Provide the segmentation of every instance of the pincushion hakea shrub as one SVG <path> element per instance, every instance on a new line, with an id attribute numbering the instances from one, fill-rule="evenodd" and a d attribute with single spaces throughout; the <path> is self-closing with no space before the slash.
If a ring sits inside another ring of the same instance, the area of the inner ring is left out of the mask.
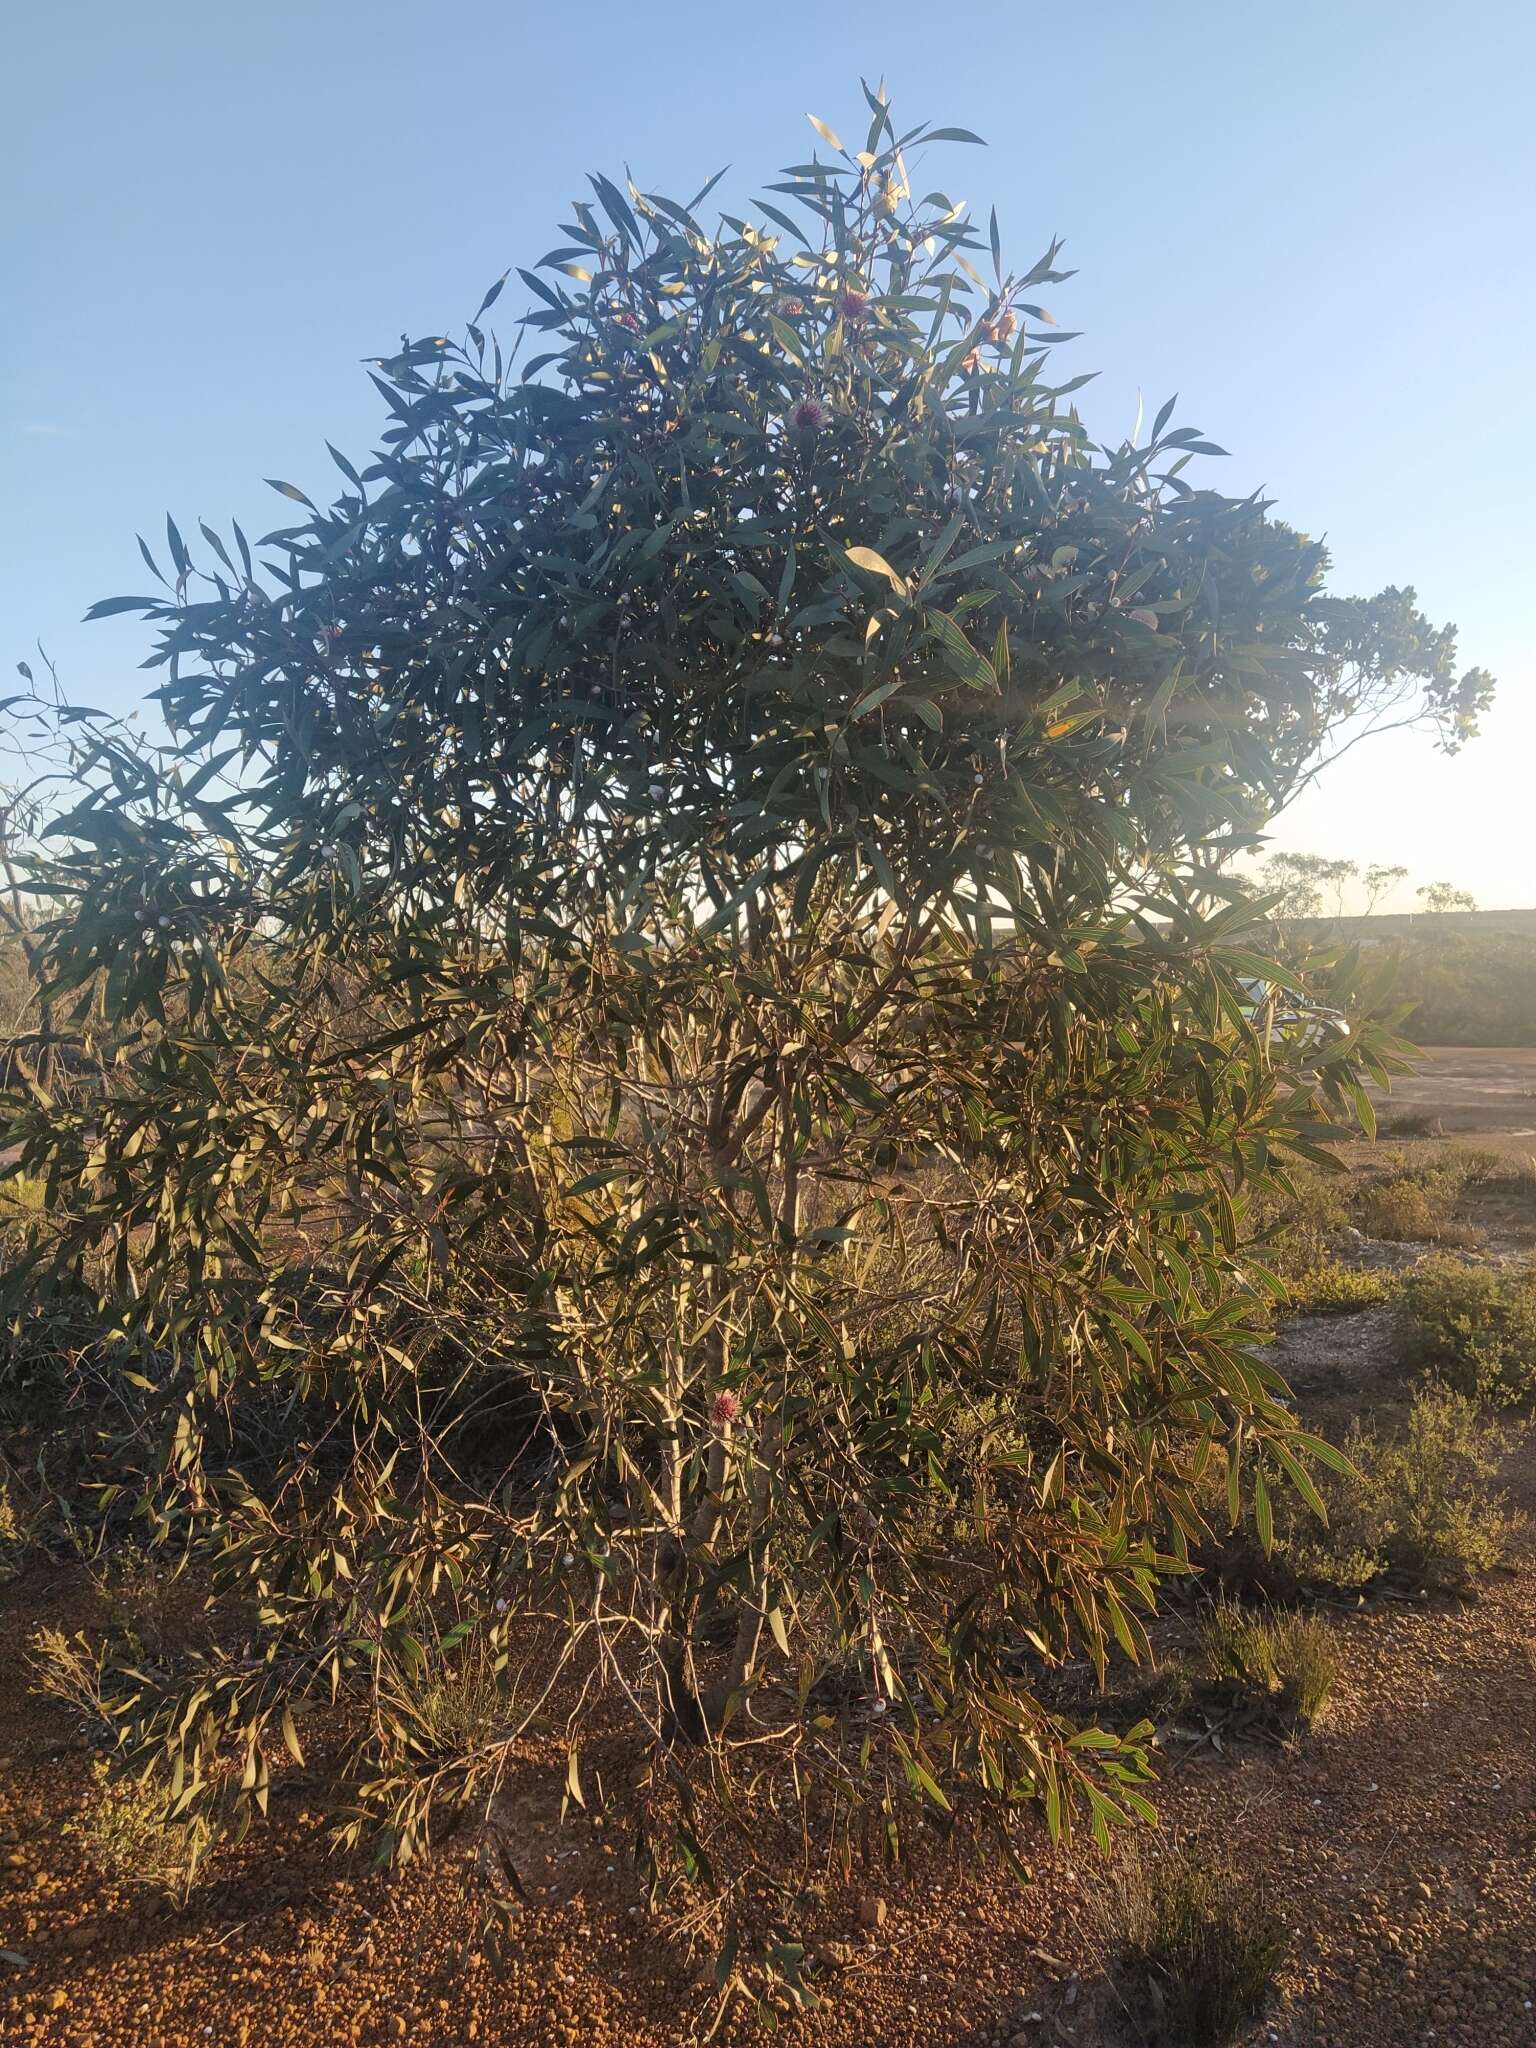
<path id="1" fill-rule="evenodd" d="M 523 1729 L 569 1726 L 573 1796 L 594 1744 L 647 1745 L 637 1802 L 651 1847 L 706 1871 L 710 1822 L 767 1769 L 792 1766 L 802 1809 L 889 1849 L 913 1812 L 1006 1818 L 1039 1801 L 1053 1831 L 1146 1812 L 1142 1739 L 1073 1729 L 1036 1702 L 1030 1673 L 1069 1652 L 1141 1654 L 1159 1580 L 1202 1535 L 1201 1477 L 1224 1459 L 1234 1506 L 1318 1457 L 1259 1352 L 1267 1278 L 1243 1252 L 1243 1188 L 1317 1143 L 1396 1043 L 1368 1020 L 1306 1073 L 1250 1030 L 1238 989 L 1255 918 L 1220 866 L 1299 780 L 1340 720 L 1405 697 L 1454 745 L 1487 690 L 1396 591 L 1363 607 L 1327 597 L 1318 545 L 1180 473 L 1204 442 L 1160 413 L 1146 446 L 1095 447 L 1053 369 L 1055 248 L 1021 276 L 943 195 L 911 196 L 912 158 L 962 131 L 897 129 L 874 93 L 866 148 L 791 168 L 747 217 L 721 220 L 600 178 L 528 285 L 530 358 L 514 371 L 479 315 L 460 344 L 428 337 L 376 365 L 390 426 L 334 506 L 272 536 L 188 547 L 174 525 L 163 595 L 108 601 L 158 623 L 166 750 L 92 716 L 65 726 L 74 786 L 44 862 L 52 1002 L 106 1019 L 121 1044 L 104 1094 L 21 1109 L 22 1169 L 49 1179 L 51 1233 L 17 1283 L 34 1299 L 51 1273 L 87 1276 L 117 1330 L 131 1395 L 112 1455 L 145 1514 L 251 1605 L 249 1642 L 187 1670 L 124 1674 L 117 1708 L 135 1754 L 163 1753 L 181 1810 L 250 1812 L 301 1699 L 347 1703 L 360 1811 L 408 1856 L 455 1802 L 493 1800 Z M 505 1664 L 506 1715 L 462 1755 L 422 1738 L 413 1701 L 460 1653 Z"/>

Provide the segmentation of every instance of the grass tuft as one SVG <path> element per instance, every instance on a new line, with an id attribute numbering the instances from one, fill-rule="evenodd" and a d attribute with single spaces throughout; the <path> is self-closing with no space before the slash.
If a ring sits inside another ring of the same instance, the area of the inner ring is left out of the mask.
<path id="1" fill-rule="evenodd" d="M 1335 1686 L 1340 1671 L 1332 1630 L 1320 1619 L 1295 1612 L 1252 1611 L 1224 1597 L 1214 1603 L 1203 1630 L 1200 1654 L 1212 1679 L 1235 1681 L 1253 1694 L 1271 1697 L 1285 1720 L 1293 1726 L 1312 1727 Z"/>
<path id="2" fill-rule="evenodd" d="M 495 1657 L 487 1647 L 478 1646 L 438 1663 L 421 1687 L 414 1692 L 398 1716 L 411 1747 L 432 1758 L 462 1759 L 495 1740 L 507 1727 L 511 1714 L 507 1690 Z"/>
<path id="3" fill-rule="evenodd" d="M 1136 1859 L 1122 1875 L 1114 1895 L 1115 1942 L 1126 1966 L 1145 1986 L 1156 2035 L 1171 2048 L 1221 2048 L 1262 2011 L 1287 1948 L 1286 1932 L 1259 1878 L 1229 1863 L 1183 1853 L 1162 1860 Z"/>

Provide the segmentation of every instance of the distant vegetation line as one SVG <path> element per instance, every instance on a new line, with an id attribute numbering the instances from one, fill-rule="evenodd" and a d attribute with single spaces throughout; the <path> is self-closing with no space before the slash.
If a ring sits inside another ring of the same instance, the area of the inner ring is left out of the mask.
<path id="1" fill-rule="evenodd" d="M 1392 962 L 1396 995 L 1416 1006 L 1403 1028 L 1419 1044 L 1470 1047 L 1519 1047 L 1536 1045 L 1536 911 L 1508 913 L 1475 913 L 1410 920 L 1393 917 L 1306 921 L 1305 937 L 1315 944 L 1331 930 L 1340 937 L 1373 942 Z"/>
<path id="2" fill-rule="evenodd" d="M 1293 917 L 1282 920 L 1286 927 L 1314 941 L 1335 935 L 1372 940 L 1410 934 L 1422 938 L 1435 938 L 1452 933 L 1536 937 L 1536 907 L 1498 910 L 1476 909 L 1442 912 L 1382 912 L 1358 915 Z"/>

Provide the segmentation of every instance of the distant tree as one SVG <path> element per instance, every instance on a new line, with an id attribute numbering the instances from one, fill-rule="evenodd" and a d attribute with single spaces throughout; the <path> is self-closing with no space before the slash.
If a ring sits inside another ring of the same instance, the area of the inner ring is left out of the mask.
<path id="1" fill-rule="evenodd" d="M 1366 895 L 1366 915 L 1373 914 L 1379 901 L 1408 877 L 1406 865 L 1371 864 L 1362 875 L 1358 864 L 1351 860 L 1304 853 L 1281 852 L 1269 856 L 1260 867 L 1261 883 L 1266 892 L 1280 892 L 1279 916 L 1302 919 L 1345 915 L 1345 896 L 1352 882 L 1361 881 Z"/>
<path id="2" fill-rule="evenodd" d="M 1282 852 L 1268 856 L 1261 869 L 1264 890 L 1280 892 L 1279 916 L 1291 918 L 1315 918 L 1324 915 L 1329 891 L 1332 899 L 1332 914 L 1342 916 L 1344 891 L 1359 872 L 1356 863 L 1345 859 L 1332 859 L 1319 855 Z"/>
<path id="3" fill-rule="evenodd" d="M 1367 898 L 1366 915 L 1373 915 L 1380 900 L 1391 892 L 1407 879 L 1409 870 L 1405 865 L 1373 864 L 1366 869 L 1363 880 Z"/>
<path id="4" fill-rule="evenodd" d="M 1437 914 L 1452 912 L 1470 912 L 1477 908 L 1476 900 L 1471 893 L 1446 881 L 1438 881 L 1420 887 L 1416 893 L 1427 911 Z"/>
<path id="5" fill-rule="evenodd" d="M 224 1585 L 246 1626 L 194 1669 L 125 1663 L 118 1699 L 127 1753 L 172 1772 L 179 1811 L 254 1814 L 306 1697 L 346 1705 L 353 1805 L 407 1856 L 471 1800 L 490 1820 L 516 1745 L 558 1710 L 566 1798 L 630 1802 L 649 1876 L 737 1881 L 764 1777 L 885 1854 L 914 1814 L 999 1825 L 1037 1801 L 1053 1831 L 1144 1815 L 1147 1727 L 1080 1738 L 1041 1684 L 1049 1663 L 1143 1656 L 1160 1583 L 1206 1535 L 1214 1469 L 1268 1540 L 1272 1492 L 1319 1456 L 1265 1359 L 1269 1297 L 1241 1204 L 1378 1075 L 1394 1044 L 1365 1017 L 1314 1063 L 1251 1032 L 1240 977 L 1266 971 L 1243 892 L 1219 875 L 1352 720 L 1410 711 L 1455 746 L 1486 693 L 1397 591 L 1360 605 L 1327 594 L 1323 548 L 1183 472 L 1212 445 L 1161 407 L 1144 446 L 1090 441 L 1042 297 L 1063 279 L 1054 246 L 1022 273 L 942 194 L 909 192 L 908 153 L 964 131 L 897 130 L 878 93 L 858 151 L 837 141 L 711 230 L 690 207 L 598 177 L 527 286 L 533 355 L 514 370 L 478 313 L 461 340 L 411 340 L 375 366 L 388 425 L 329 510 L 280 482 L 298 520 L 258 542 L 170 525 L 161 594 L 105 601 L 158 623 L 166 753 L 87 713 L 21 707 L 70 749 L 66 803 L 35 874 L 53 909 L 45 969 L 53 1000 L 121 1032 L 105 1092 L 83 1109 L 32 1091 L 9 1136 L 55 1199 L 16 1300 L 88 1279 L 117 1335 L 92 1368 L 122 1386 L 98 1442 L 117 1493 Z M 454 1746 L 427 1704 L 470 1655 L 504 1674 L 499 1719 Z"/>

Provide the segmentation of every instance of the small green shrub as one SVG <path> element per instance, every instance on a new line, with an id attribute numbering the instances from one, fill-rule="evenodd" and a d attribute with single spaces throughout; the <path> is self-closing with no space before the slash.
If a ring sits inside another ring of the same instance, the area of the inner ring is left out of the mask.
<path id="1" fill-rule="evenodd" d="M 28 1547 L 29 1519 L 19 1501 L 13 1485 L 6 1476 L 0 1473 L 0 1584 L 15 1576 L 20 1568 Z"/>
<path id="2" fill-rule="evenodd" d="M 1227 1862 L 1208 1860 L 1186 1853 L 1164 1860 L 1137 1859 L 1123 1874 L 1114 1894 L 1117 1946 L 1127 1966 L 1145 1985 L 1157 2036 L 1173 2048 L 1221 2048 L 1261 2011 L 1287 1949 L 1286 1932 L 1258 1877 Z"/>
<path id="3" fill-rule="evenodd" d="M 1291 1307 L 1305 1313 L 1342 1313 L 1379 1303 L 1391 1296 L 1395 1283 L 1392 1275 L 1348 1265 L 1339 1255 L 1340 1240 L 1353 1228 L 1372 1238 L 1401 1243 L 1433 1243 L 1469 1249 L 1481 1241 L 1477 1228 L 1453 1212 L 1468 1183 L 1492 1179 L 1501 1168 L 1496 1156 L 1470 1148 L 1450 1147 L 1416 1163 L 1400 1152 L 1387 1155 L 1374 1172 L 1347 1177 L 1317 1170 L 1292 1172 L 1284 1189 L 1274 1184 L 1250 1200 L 1248 1216 L 1260 1254 L 1286 1285 Z"/>
<path id="4" fill-rule="evenodd" d="M 1443 1256 L 1425 1261 L 1407 1278 L 1403 1297 L 1415 1331 L 1414 1357 L 1453 1390 L 1499 1407 L 1524 1403 L 1536 1396 L 1536 1262 L 1511 1269 L 1474 1265 Z"/>
<path id="5" fill-rule="evenodd" d="M 165 1564 L 135 1547 L 124 1546 L 108 1551 L 89 1573 L 105 1608 L 109 1629 L 133 1655 L 141 1659 L 157 1659 L 164 1650 L 170 1621 L 173 1574 Z"/>
<path id="6" fill-rule="evenodd" d="M 70 1635 L 55 1627 L 43 1625 L 36 1629 L 31 1640 L 32 1690 L 68 1708 L 88 1730 L 101 1731 L 110 1726 L 110 1715 L 105 1704 L 103 1684 L 104 1646 L 92 1643 L 82 1632 Z"/>
<path id="7" fill-rule="evenodd" d="M 1254 1612 L 1226 1598 L 1215 1601 L 1202 1632 L 1201 1657 L 1211 1678 L 1236 1681 L 1250 1692 L 1273 1699 L 1285 1721 L 1305 1727 L 1313 1725 L 1337 1681 L 1339 1667 L 1332 1630 L 1318 1618 L 1292 1612 Z"/>
<path id="8" fill-rule="evenodd" d="M 1122 1703 L 1122 1714 L 1131 1724 L 1143 1720 L 1157 1722 L 1176 1717 L 1189 1704 L 1192 1694 L 1191 1674 L 1186 1662 L 1178 1658 L 1169 1658 L 1159 1663 L 1149 1671 L 1141 1683 L 1133 1687 Z"/>
<path id="9" fill-rule="evenodd" d="M 1470 1398 L 1433 1386 L 1416 1396 L 1402 1432 L 1391 1437 L 1356 1427 L 1345 1445 L 1354 1468 L 1348 1476 L 1324 1475 L 1322 1486 L 1331 1519 L 1324 1530 L 1303 1509 L 1287 1507 L 1281 1546 L 1285 1560 L 1300 1578 L 1351 1590 L 1362 1588 L 1392 1568 L 1422 1583 L 1449 1588 L 1465 1586 L 1500 1563 L 1519 1521 L 1492 1485 L 1498 1466 L 1500 1437 Z"/>
<path id="10" fill-rule="evenodd" d="M 1406 1112 L 1387 1119 L 1379 1125 L 1380 1136 L 1402 1139 L 1439 1136 L 1441 1128 L 1440 1119 L 1421 1112 Z"/>
<path id="11" fill-rule="evenodd" d="M 1309 1266 L 1286 1281 L 1291 1302 L 1298 1311 L 1311 1314 L 1345 1314 L 1381 1304 L 1392 1296 L 1396 1285 L 1395 1275 L 1376 1269 L 1350 1267 L 1331 1257 L 1325 1257 L 1315 1265 Z"/>
<path id="12" fill-rule="evenodd" d="M 1332 1242 L 1350 1223 L 1343 1178 L 1318 1169 L 1298 1168 L 1289 1171 L 1283 1185 L 1278 1178 L 1255 1189 L 1249 1196 L 1248 1219 L 1263 1245 L 1265 1257 L 1289 1284 L 1303 1272 L 1329 1260 Z"/>
<path id="13" fill-rule="evenodd" d="M 1496 1176 L 1501 1164 L 1496 1154 L 1478 1148 L 1449 1145 L 1426 1159 L 1414 1160 L 1401 1152 L 1389 1158 L 1378 1172 L 1356 1184 L 1351 1204 L 1353 1220 L 1367 1235 L 1400 1242 L 1432 1242 L 1471 1245 L 1479 1240 L 1475 1228 L 1453 1216 L 1453 1209 L 1469 1184 Z"/>
<path id="14" fill-rule="evenodd" d="M 43 1177 L 17 1173 L 0 1179 L 0 1236 L 15 1231 L 21 1234 L 43 1217 L 47 1208 L 47 1183 Z"/>
<path id="15" fill-rule="evenodd" d="M 1517 1521 L 1489 1484 L 1497 1472 L 1500 1441 L 1469 1400 L 1451 1392 L 1429 1391 L 1415 1399 L 1402 1437 L 1378 1447 L 1365 1463 L 1362 1486 L 1364 1508 L 1378 1530 L 1389 1562 L 1422 1578 L 1468 1579 L 1492 1570 L 1504 1556 Z"/>
<path id="16" fill-rule="evenodd" d="M 143 1885 L 166 1889 L 185 1897 L 194 1882 L 205 1839 L 199 1831 L 170 1821 L 164 1794 L 150 1783 L 118 1776 L 104 1758 L 93 1761 L 91 1791 L 79 1815 L 64 1824 L 63 1833 L 74 1841 L 101 1875 L 120 1885 Z"/>
<path id="17" fill-rule="evenodd" d="M 1434 1157 L 1429 1170 L 1435 1177 L 1458 1192 L 1467 1185 L 1476 1182 L 1480 1183 L 1497 1176 L 1505 1170 L 1505 1163 L 1500 1154 L 1488 1148 L 1457 1143 L 1447 1146 Z M 1398 1154 L 1399 1162 L 1407 1163 L 1407 1154 Z"/>
<path id="18" fill-rule="evenodd" d="M 1367 1190 L 1358 1206 L 1359 1226 L 1369 1236 L 1397 1242 L 1421 1242 L 1433 1240 L 1446 1221 L 1438 1195 L 1418 1179 L 1401 1178 L 1384 1182 Z"/>

